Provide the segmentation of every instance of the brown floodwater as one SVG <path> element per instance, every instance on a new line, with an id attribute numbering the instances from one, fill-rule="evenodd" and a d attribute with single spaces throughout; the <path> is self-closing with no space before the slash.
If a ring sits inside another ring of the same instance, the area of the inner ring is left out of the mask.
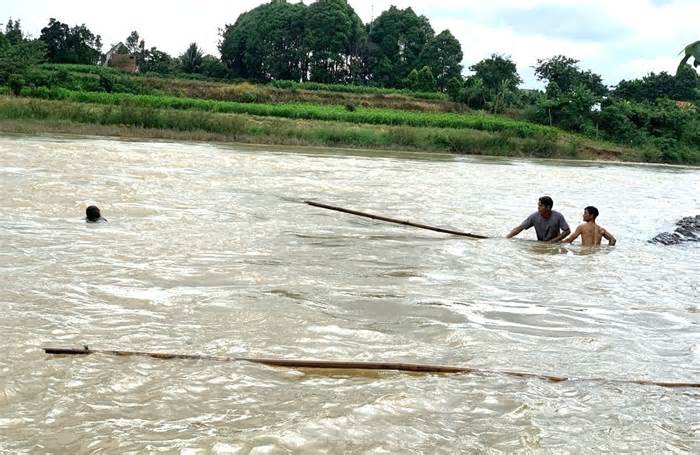
<path id="1" fill-rule="evenodd" d="M 677 218 L 700 213 L 700 171 L 696 168 L 623 164 L 462 157 L 446 155 L 348 152 L 329 150 L 124 141 L 94 138 L 0 136 L 0 258 L 0 453 L 276 453 L 299 452 L 398 453 L 597 452 L 698 453 L 700 424 L 700 391 L 600 381 L 549 382 L 494 374 L 429 375 L 391 372 L 305 371 L 252 364 L 105 356 L 49 357 L 40 348 L 56 346 L 247 356 L 439 363 L 589 378 L 700 382 L 700 248 L 696 243 L 667 247 L 646 243 L 659 232 L 671 230 Z M 536 208 L 537 196 L 550 194 L 573 228 L 586 204 L 600 208 L 599 223 L 617 236 L 618 247 L 587 248 L 536 243 L 532 230 L 511 241 L 502 237 Z M 472 240 L 355 217 L 300 204 L 305 199 L 491 236 L 488 240 Z M 89 204 L 99 205 L 108 224 L 85 224 L 84 211 Z"/>

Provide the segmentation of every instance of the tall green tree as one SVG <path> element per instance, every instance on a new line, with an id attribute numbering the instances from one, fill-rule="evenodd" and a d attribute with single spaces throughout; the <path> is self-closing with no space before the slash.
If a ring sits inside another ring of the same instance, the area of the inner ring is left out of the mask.
<path id="1" fill-rule="evenodd" d="M 14 21 L 10 18 L 6 24 L 5 31 L 5 37 L 9 42 L 10 44 L 15 45 L 20 43 L 24 41 L 24 37 L 23 33 L 21 29 L 20 20 L 18 19 Z"/>
<path id="2" fill-rule="evenodd" d="M 51 18 L 48 25 L 41 30 L 40 39 L 46 44 L 48 60 L 53 63 L 63 63 L 96 64 L 99 60 L 101 56 L 101 49 L 102 45 L 100 36 L 94 34 L 83 24 L 79 26 L 70 27 L 66 24 Z"/>
<path id="3" fill-rule="evenodd" d="M 435 77 L 438 89 L 442 91 L 446 90 L 448 82 L 451 78 L 461 76 L 463 55 L 460 42 L 453 36 L 449 30 L 445 30 L 428 41 L 422 51 L 418 61 L 420 66 L 428 66 Z"/>
<path id="4" fill-rule="evenodd" d="M 585 71 L 581 70 L 578 66 L 579 61 L 562 55 L 558 55 L 548 59 L 538 59 L 538 64 L 535 68 L 535 74 L 538 80 L 547 81 L 547 92 L 558 91 L 564 93 L 570 92 L 582 85 L 592 92 L 594 95 L 601 96 L 607 93 L 607 88 L 603 83 L 600 75 L 593 73 L 589 70 Z"/>
<path id="5" fill-rule="evenodd" d="M 517 70 L 516 64 L 510 58 L 495 54 L 493 54 L 488 58 L 484 59 L 468 68 L 475 73 L 474 76 L 482 80 L 487 89 L 495 91 L 501 91 L 503 84 L 510 90 L 516 89 L 522 82 Z"/>
<path id="6" fill-rule="evenodd" d="M 287 80 L 300 80 L 305 78 L 307 70 L 307 61 L 303 43 L 306 7 L 303 3 L 291 4 L 283 0 L 273 0 L 269 3 L 264 4 L 240 15 L 234 24 L 225 26 L 219 48 L 224 63 L 234 77 L 262 80 L 282 79 Z"/>
<path id="7" fill-rule="evenodd" d="M 196 43 L 192 42 L 187 49 L 179 58 L 181 69 L 186 73 L 195 73 L 199 72 L 203 61 L 203 53 L 199 48 Z"/>
<path id="8" fill-rule="evenodd" d="M 360 18 L 346 0 L 319 0 L 308 7 L 305 18 L 304 49 L 307 54 L 309 65 L 308 69 L 311 81 L 328 83 L 361 82 L 364 78 L 363 56 L 366 55 L 367 41 L 366 31 Z"/>
<path id="9" fill-rule="evenodd" d="M 426 16 L 418 16 L 410 7 L 402 10 L 393 5 L 374 20 L 370 25 L 368 59 L 370 78 L 384 87 L 396 87 L 413 69 L 417 69 L 419 56 L 428 41 L 434 37 L 434 32 Z"/>

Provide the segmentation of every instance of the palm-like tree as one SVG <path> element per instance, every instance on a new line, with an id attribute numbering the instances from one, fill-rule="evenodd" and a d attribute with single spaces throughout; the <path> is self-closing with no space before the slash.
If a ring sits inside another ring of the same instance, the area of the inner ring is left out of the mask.
<path id="1" fill-rule="evenodd" d="M 198 48 L 197 44 L 193 42 L 188 48 L 180 57 L 181 66 L 183 71 L 187 73 L 194 73 L 198 72 L 201 66 L 203 59 L 203 55 L 202 51 Z"/>
<path id="2" fill-rule="evenodd" d="M 691 57 L 694 58 L 694 67 L 700 66 L 700 40 L 686 46 L 682 52 L 681 50 L 681 54 L 685 54 L 684 58 L 680 61 L 677 71 L 678 74 L 681 70 Z"/>

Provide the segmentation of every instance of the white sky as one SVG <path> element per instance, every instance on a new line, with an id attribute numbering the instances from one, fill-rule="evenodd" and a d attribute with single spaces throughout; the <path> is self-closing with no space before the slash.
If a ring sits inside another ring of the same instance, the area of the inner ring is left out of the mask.
<path id="1" fill-rule="evenodd" d="M 525 87 L 539 87 L 532 70 L 538 58 L 548 58 L 559 53 L 581 60 L 581 67 L 601 74 L 606 84 L 615 84 L 621 79 L 641 77 L 652 70 L 674 72 L 680 58 L 678 54 L 684 46 L 700 38 L 700 0 L 458 0 L 348 0 L 365 23 L 393 4 L 401 8 L 412 7 L 416 13 L 427 16 L 437 34 L 447 28 L 460 40 L 464 54 L 465 75 L 469 66 L 492 53 L 510 55 L 516 63 Z M 238 15 L 264 2 L 253 0 L 200 0 L 196 2 L 179 0 L 154 0 L 107 2 L 80 0 L 2 0 L 0 23 L 6 22 L 8 18 L 20 19 L 24 32 L 36 37 L 52 17 L 71 26 L 84 23 L 93 33 L 101 35 L 105 52 L 111 44 L 124 40 L 132 30 L 137 30 L 149 48 L 154 46 L 175 56 L 181 54 L 192 41 L 196 42 L 207 52 L 218 56 L 219 29 L 235 22 Z"/>

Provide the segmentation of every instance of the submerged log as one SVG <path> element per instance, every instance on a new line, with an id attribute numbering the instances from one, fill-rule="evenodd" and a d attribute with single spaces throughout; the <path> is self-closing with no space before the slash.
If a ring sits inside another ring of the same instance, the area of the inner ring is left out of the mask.
<path id="1" fill-rule="evenodd" d="M 377 220 L 425 229 L 438 232 L 479 239 L 487 239 L 488 237 L 480 235 L 442 228 L 416 223 L 386 217 L 343 208 L 320 203 L 311 201 L 303 201 L 307 204 L 312 206 L 341 212 Z"/>
<path id="2" fill-rule="evenodd" d="M 137 351 L 103 350 L 90 349 L 85 345 L 82 349 L 70 348 L 44 348 L 45 354 L 60 355 L 79 355 L 102 354 L 121 356 L 140 356 L 163 359 L 207 360 L 225 362 L 235 362 L 242 361 L 272 366 L 305 369 L 379 370 L 388 371 L 401 371 L 419 373 L 469 373 L 495 375 L 504 375 L 522 378 L 529 378 L 545 380 L 551 382 L 576 381 L 586 381 L 648 385 L 673 388 L 700 387 L 700 383 L 680 383 L 660 382 L 648 380 L 628 380 L 592 378 L 570 378 L 559 376 L 504 370 L 497 370 L 467 367 L 425 364 L 386 362 L 375 362 L 279 359 L 203 355 Z"/>

